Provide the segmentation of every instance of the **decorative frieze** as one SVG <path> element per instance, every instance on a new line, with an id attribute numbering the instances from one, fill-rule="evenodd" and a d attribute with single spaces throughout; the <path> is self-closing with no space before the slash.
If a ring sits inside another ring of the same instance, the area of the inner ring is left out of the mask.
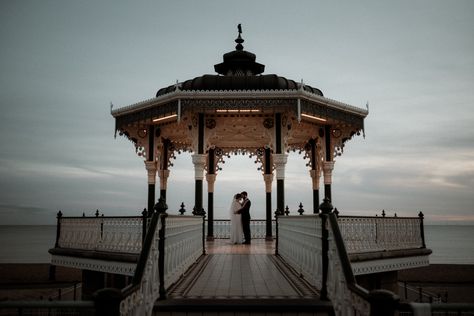
<path id="1" fill-rule="evenodd" d="M 87 258 L 75 257 L 64 256 L 58 255 L 51 255 L 51 263 L 52 265 L 68 267 L 83 270 L 89 270 L 103 272 L 108 273 L 119 274 L 129 276 L 133 276 L 136 268 L 136 263 L 131 263 L 115 261 L 110 261 Z"/>
<path id="2" fill-rule="evenodd" d="M 354 275 L 358 275 L 378 273 L 382 272 L 395 271 L 420 267 L 429 265 L 429 258 L 427 254 L 423 256 L 416 256 L 393 258 L 382 259 L 376 260 L 372 260 L 356 262 L 352 262 L 351 264 Z"/>

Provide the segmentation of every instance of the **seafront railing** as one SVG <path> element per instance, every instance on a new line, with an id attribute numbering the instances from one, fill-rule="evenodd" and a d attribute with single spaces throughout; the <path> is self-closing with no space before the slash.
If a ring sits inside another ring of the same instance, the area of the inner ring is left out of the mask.
<path id="1" fill-rule="evenodd" d="M 60 211 L 57 217 L 57 235 L 55 248 L 64 248 L 97 251 L 103 251 L 135 254 L 139 254 L 142 248 L 142 241 L 146 227 L 146 215 L 140 216 L 132 216 L 110 217 L 101 216 L 91 217 L 63 217 Z"/>
<path id="2" fill-rule="evenodd" d="M 338 224 L 348 254 L 370 252 L 398 250 L 420 248 L 425 248 L 423 225 L 423 215 L 421 212 L 418 217 L 374 217 L 352 216 L 341 216 L 337 218 Z"/>

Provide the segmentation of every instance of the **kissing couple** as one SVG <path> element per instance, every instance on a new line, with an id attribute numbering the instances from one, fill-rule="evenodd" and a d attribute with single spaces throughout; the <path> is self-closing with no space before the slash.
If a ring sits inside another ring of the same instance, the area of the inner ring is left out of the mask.
<path id="1" fill-rule="evenodd" d="M 231 227 L 230 240 L 231 244 L 251 244 L 250 221 L 250 209 L 251 203 L 248 197 L 248 193 L 244 191 L 234 195 L 230 208 L 230 219 Z"/>

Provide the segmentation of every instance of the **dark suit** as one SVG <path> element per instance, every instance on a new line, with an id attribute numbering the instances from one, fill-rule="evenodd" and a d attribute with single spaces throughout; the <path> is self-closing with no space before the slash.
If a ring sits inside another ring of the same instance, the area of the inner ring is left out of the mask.
<path id="1" fill-rule="evenodd" d="M 250 221 L 251 217 L 250 216 L 250 210 L 251 202 L 249 199 L 245 199 L 242 208 L 237 212 L 241 214 L 241 217 L 245 242 L 245 243 L 249 243 L 251 242 Z"/>

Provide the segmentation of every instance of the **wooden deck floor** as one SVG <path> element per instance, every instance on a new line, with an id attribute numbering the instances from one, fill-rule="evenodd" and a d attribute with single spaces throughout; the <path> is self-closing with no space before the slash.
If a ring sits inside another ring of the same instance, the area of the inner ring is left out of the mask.
<path id="1" fill-rule="evenodd" d="M 294 274 L 292 270 L 274 256 L 275 242 L 260 240 L 254 240 L 251 245 L 231 245 L 228 240 L 216 240 L 207 244 L 207 255 L 189 273 L 183 280 L 170 290 L 168 298 L 183 299 L 259 299 L 314 299 L 319 297 L 317 291 L 300 278 Z"/>

